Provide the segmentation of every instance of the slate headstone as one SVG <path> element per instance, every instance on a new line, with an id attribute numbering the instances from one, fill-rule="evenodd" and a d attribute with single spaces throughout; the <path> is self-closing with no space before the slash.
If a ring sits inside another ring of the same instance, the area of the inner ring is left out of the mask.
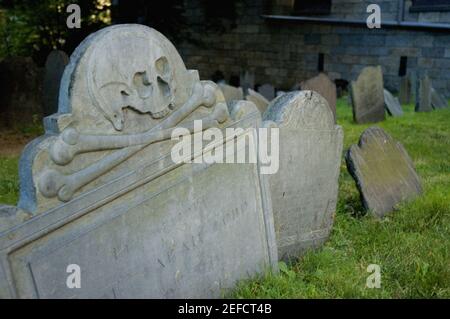
<path id="1" fill-rule="evenodd" d="M 352 81 L 351 87 L 353 114 L 354 121 L 359 124 L 366 123 L 372 123 L 382 121 L 385 119 L 384 99 L 384 94 L 383 77 L 380 65 L 375 67 L 371 66 L 363 69 L 356 81 Z"/>
<path id="2" fill-rule="evenodd" d="M 249 101 L 253 102 L 257 107 L 261 114 L 263 114 L 266 110 L 270 102 L 263 96 L 259 93 L 251 89 L 248 90 L 248 95 L 246 96 L 246 100 Z"/>
<path id="3" fill-rule="evenodd" d="M 261 95 L 265 97 L 268 101 L 272 101 L 275 97 L 275 88 L 270 84 L 264 84 L 260 86 L 259 86 L 257 90 Z"/>
<path id="4" fill-rule="evenodd" d="M 416 99 L 416 104 L 415 111 L 418 112 L 428 112 L 433 110 L 431 103 L 431 89 L 432 91 L 431 81 L 427 75 L 426 75 L 420 80 L 418 88 L 418 93 Z"/>
<path id="5" fill-rule="evenodd" d="M 255 78 L 254 73 L 253 73 L 249 71 L 245 71 L 241 73 L 240 78 L 240 87 L 242 87 L 244 96 L 245 95 L 248 94 L 248 90 L 250 89 L 254 89 L 255 87 Z"/>
<path id="6" fill-rule="evenodd" d="M 57 112 L 58 104 L 58 100 L 60 83 L 65 67 L 69 61 L 67 54 L 63 51 L 57 50 L 53 50 L 48 56 L 45 65 L 45 69 L 43 87 L 44 117 Z"/>
<path id="7" fill-rule="evenodd" d="M 400 78 L 400 79 L 399 100 L 401 104 L 409 104 L 411 101 L 411 89 L 412 91 L 411 85 L 411 81 L 409 76 L 404 76 Z"/>
<path id="8" fill-rule="evenodd" d="M 446 99 L 441 95 L 432 87 L 431 90 L 431 103 L 433 108 L 436 109 L 448 108 L 448 103 Z"/>
<path id="9" fill-rule="evenodd" d="M 313 91 L 298 91 L 286 93 L 272 101 L 264 115 L 264 123 L 266 127 L 275 127 L 279 129 L 279 144 L 280 160 L 278 173 L 270 176 L 271 197 L 274 216 L 279 258 L 284 260 L 299 256 L 309 249 L 318 247 L 326 241 L 332 228 L 336 208 L 338 189 L 338 180 L 341 162 L 343 142 L 343 129 L 334 123 L 334 117 L 325 98 Z"/>
<path id="10" fill-rule="evenodd" d="M 320 74 L 306 81 L 301 83 L 302 90 L 311 90 L 316 92 L 323 96 L 327 100 L 328 104 L 332 111 L 336 121 L 336 101 L 337 97 L 336 86 L 328 77 L 325 73 L 320 73 Z"/>
<path id="11" fill-rule="evenodd" d="M 403 111 L 400 103 L 397 97 L 394 97 L 388 90 L 384 89 L 384 93 L 385 105 L 386 109 L 390 115 L 395 117 L 403 115 Z"/>
<path id="12" fill-rule="evenodd" d="M 404 147 L 379 127 L 370 127 L 363 132 L 360 138 L 358 145 L 352 145 L 346 154 L 346 161 L 348 170 L 354 179 L 357 187 L 360 193 L 363 205 L 366 209 L 378 217 L 382 217 L 386 214 L 394 210 L 395 206 L 402 201 L 409 200 L 422 193 L 422 189 L 419 177 L 416 172 L 412 161 Z"/>

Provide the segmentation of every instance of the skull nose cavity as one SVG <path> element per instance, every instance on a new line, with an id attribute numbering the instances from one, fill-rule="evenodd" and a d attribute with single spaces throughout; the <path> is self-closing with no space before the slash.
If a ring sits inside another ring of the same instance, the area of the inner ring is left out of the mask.
<path id="1" fill-rule="evenodd" d="M 162 96 L 167 99 L 168 98 L 170 98 L 171 94 L 170 86 L 169 85 L 165 80 L 158 76 L 157 79 L 158 88 Z"/>

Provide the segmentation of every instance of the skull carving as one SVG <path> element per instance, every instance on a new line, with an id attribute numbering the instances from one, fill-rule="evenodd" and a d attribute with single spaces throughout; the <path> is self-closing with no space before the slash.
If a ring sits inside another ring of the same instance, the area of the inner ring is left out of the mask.
<path id="1" fill-rule="evenodd" d="M 92 53 L 89 66 L 91 70 L 89 74 L 88 85 L 95 104 L 118 131 L 122 130 L 124 125 L 124 116 L 123 109 L 128 107 L 140 113 L 148 113 L 153 119 L 159 119 L 168 115 L 173 108 L 174 98 L 174 75 L 169 58 L 171 52 L 166 52 L 158 42 L 147 38 L 140 39 L 123 37 L 113 42 L 106 43 Z"/>

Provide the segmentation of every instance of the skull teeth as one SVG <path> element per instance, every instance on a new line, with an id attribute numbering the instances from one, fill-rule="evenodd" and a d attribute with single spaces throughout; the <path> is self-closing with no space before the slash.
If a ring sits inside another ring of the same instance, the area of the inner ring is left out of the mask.
<path id="1" fill-rule="evenodd" d="M 166 116 L 170 113 L 170 109 L 169 108 L 165 108 L 164 110 L 158 112 L 154 112 L 154 114 L 152 111 L 151 115 L 154 119 L 158 119 L 162 118 Z"/>

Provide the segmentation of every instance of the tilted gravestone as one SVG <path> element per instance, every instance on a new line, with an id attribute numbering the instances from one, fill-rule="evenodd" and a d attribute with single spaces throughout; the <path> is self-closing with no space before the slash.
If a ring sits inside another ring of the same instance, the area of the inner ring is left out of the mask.
<path id="1" fill-rule="evenodd" d="M 370 66 L 363 69 L 356 81 L 352 81 L 351 87 L 353 114 L 354 121 L 359 124 L 366 123 L 370 123 L 382 121 L 385 119 L 383 78 L 382 71 L 380 66 L 374 67 Z"/>
<path id="2" fill-rule="evenodd" d="M 425 75 L 419 82 L 417 89 L 417 90 L 415 112 L 428 112 L 433 110 L 431 102 L 431 92 L 432 88 L 431 85 L 431 81 L 428 76 Z"/>
<path id="3" fill-rule="evenodd" d="M 171 139 L 172 128 L 183 127 L 191 134 L 194 120 L 202 120 L 203 129 L 210 127 L 221 131 L 238 125 L 243 131 L 235 136 L 238 141 L 249 136 L 254 139 L 262 118 L 253 103 L 242 101 L 228 109 L 220 89 L 212 81 L 200 81 L 197 71 L 187 70 L 175 47 L 159 32 L 141 25 L 115 25 L 101 30 L 87 37 L 75 51 L 63 75 L 58 113 L 45 119 L 46 134 L 29 144 L 22 155 L 19 168 L 21 187 L 18 207 L 2 207 L 0 214 L 0 298 L 169 298 L 218 297 L 238 280 L 276 266 L 277 256 L 268 182 L 260 173 L 258 163 L 228 165 L 198 161 L 211 147 L 222 146 L 225 141 L 221 138 L 182 156 L 187 162 L 173 161 L 172 153 L 177 142 Z M 79 289 L 71 289 L 69 274 L 81 268 Z"/>
<path id="4" fill-rule="evenodd" d="M 399 98 L 394 97 L 388 90 L 384 89 L 384 93 L 385 107 L 389 114 L 394 117 L 403 115 L 403 111 L 400 103 L 398 99 Z"/>
<path id="5" fill-rule="evenodd" d="M 343 139 L 343 129 L 335 124 L 333 115 L 326 100 L 316 92 L 310 91 L 298 91 L 284 94 L 272 101 L 263 118 L 265 127 L 279 127 L 279 149 L 280 155 L 279 172 L 269 176 L 279 258 L 286 259 L 298 256 L 308 249 L 317 247 L 326 241 L 330 233 L 333 224 L 338 192 L 338 180 L 342 155 Z"/>
<path id="6" fill-rule="evenodd" d="M 52 50 L 48 56 L 45 65 L 45 69 L 43 87 L 44 116 L 50 115 L 57 112 L 58 108 L 58 100 L 60 83 L 65 67 L 68 63 L 69 59 L 66 53 L 62 51 L 58 50 Z"/>
<path id="7" fill-rule="evenodd" d="M 337 101 L 336 85 L 330 80 L 326 74 L 320 72 L 320 74 L 306 81 L 301 83 L 301 90 L 311 90 L 316 92 L 323 96 L 326 99 L 336 121 L 336 99 Z"/>
<path id="8" fill-rule="evenodd" d="M 439 109 L 446 108 L 448 107 L 448 103 L 446 99 L 441 95 L 432 87 L 431 90 L 431 104 L 434 109 Z"/>
<path id="9" fill-rule="evenodd" d="M 248 90 L 248 95 L 246 96 L 246 100 L 252 102 L 256 105 L 262 115 L 265 112 L 270 102 L 263 96 L 259 93 L 251 89 Z"/>
<path id="10" fill-rule="evenodd" d="M 346 155 L 347 169 L 354 179 L 361 196 L 362 202 L 364 207 L 376 216 L 381 217 L 394 210 L 395 206 L 402 201 L 411 199 L 422 192 L 421 184 L 411 159 L 402 145 L 380 128 L 376 127 L 370 127 L 363 132 L 360 138 L 358 145 L 352 145 Z"/>
<path id="11" fill-rule="evenodd" d="M 275 97 L 275 88 L 270 84 L 264 84 L 260 86 L 259 86 L 257 90 L 261 95 L 265 97 L 268 101 L 272 101 Z"/>
<path id="12" fill-rule="evenodd" d="M 243 100 L 244 98 L 244 93 L 242 88 L 240 86 L 239 88 L 229 85 L 221 83 L 220 82 L 219 86 L 222 91 L 223 94 L 227 103 L 230 103 L 231 101 L 238 100 Z"/>

